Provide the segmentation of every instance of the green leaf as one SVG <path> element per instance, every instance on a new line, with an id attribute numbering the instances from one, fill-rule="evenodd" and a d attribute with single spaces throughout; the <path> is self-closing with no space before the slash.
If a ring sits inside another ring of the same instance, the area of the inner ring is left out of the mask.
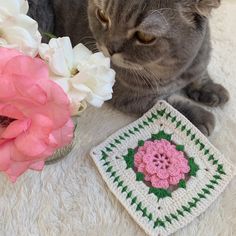
<path id="1" fill-rule="evenodd" d="M 148 118 L 149 123 L 153 123 L 153 118 L 151 117 Z"/>
<path id="2" fill-rule="evenodd" d="M 210 180 L 210 182 L 216 185 L 218 185 L 218 182 L 215 180 Z"/>
<path id="3" fill-rule="evenodd" d="M 176 121 L 176 117 L 173 117 L 171 120 L 172 124 L 173 123 Z"/>
<path id="4" fill-rule="evenodd" d="M 111 177 L 115 177 L 116 173 L 116 171 L 115 171 L 111 173 Z"/>
<path id="5" fill-rule="evenodd" d="M 191 133 L 191 129 L 187 131 L 187 135 L 188 137 Z"/>
<path id="6" fill-rule="evenodd" d="M 217 180 L 221 180 L 222 178 L 218 175 L 214 175 L 213 177 Z"/>
<path id="7" fill-rule="evenodd" d="M 127 199 L 131 197 L 132 195 L 132 191 L 130 191 L 127 195 L 126 199 L 127 197 Z"/>
<path id="8" fill-rule="evenodd" d="M 176 125 L 176 129 L 177 128 L 181 125 L 181 121 L 178 121 Z"/>
<path id="9" fill-rule="evenodd" d="M 207 189 L 202 189 L 202 191 L 206 194 L 210 194 L 210 191 Z"/>
<path id="10" fill-rule="evenodd" d="M 144 143 L 146 143 L 142 140 L 140 140 L 139 139 L 138 144 L 139 147 L 144 146 Z"/>
<path id="11" fill-rule="evenodd" d="M 124 182 L 125 181 L 120 181 L 118 184 L 118 188 L 122 186 Z"/>
<path id="12" fill-rule="evenodd" d="M 203 150 L 205 147 L 206 146 L 202 143 L 200 143 L 200 150 Z"/>
<path id="13" fill-rule="evenodd" d="M 218 173 L 225 175 L 226 175 L 225 171 L 224 170 L 223 165 L 218 165 L 217 172 L 218 170 Z"/>
<path id="14" fill-rule="evenodd" d="M 141 202 L 137 205 L 136 210 L 138 211 L 142 210 L 142 203 Z"/>
<path id="15" fill-rule="evenodd" d="M 164 221 L 163 221 L 159 219 L 157 219 L 154 224 L 154 228 L 158 227 L 159 226 L 164 227 L 165 229 L 165 225 Z"/>
<path id="16" fill-rule="evenodd" d="M 116 183 L 114 182 L 118 182 L 120 177 L 118 175 L 114 180 L 113 182 Z"/>
<path id="17" fill-rule="evenodd" d="M 111 152 L 112 152 L 112 149 L 111 149 L 107 147 L 106 146 L 106 151 Z"/>
<path id="18" fill-rule="evenodd" d="M 199 169 L 199 167 L 195 162 L 193 158 L 189 158 L 189 162 L 190 172 L 190 176 L 192 176 L 196 177 L 197 172 Z"/>
<path id="19" fill-rule="evenodd" d="M 117 139 L 115 139 L 115 141 L 117 144 L 121 144 L 121 142 Z"/>
<path id="20" fill-rule="evenodd" d="M 113 167 L 111 166 L 105 171 L 109 173 L 110 172 L 111 172 Z"/>
<path id="21" fill-rule="evenodd" d="M 165 139 L 169 141 L 171 141 L 172 135 L 173 134 L 168 134 L 163 131 L 158 132 L 160 133 L 154 134 L 152 136 L 153 141 L 154 140 L 158 140 Z"/>
<path id="22" fill-rule="evenodd" d="M 132 135 L 136 134 L 131 130 L 128 130 L 130 134 L 134 134 Z"/>
<path id="23" fill-rule="evenodd" d="M 199 194 L 197 195 L 201 198 L 206 198 L 204 194 L 197 193 Z"/>
<path id="24" fill-rule="evenodd" d="M 206 185 L 206 187 L 208 187 L 210 189 L 214 189 L 216 188 L 212 185 Z"/>
<path id="25" fill-rule="evenodd" d="M 187 189 L 186 188 L 186 181 L 185 180 L 181 180 L 178 185 L 180 189 L 181 188 Z"/>
<path id="26" fill-rule="evenodd" d="M 213 162 L 213 166 L 214 165 L 218 164 L 218 160 L 214 160 Z"/>
<path id="27" fill-rule="evenodd" d="M 104 162 L 103 166 L 107 166 L 111 163 L 109 161 L 105 163 Z"/>
<path id="28" fill-rule="evenodd" d="M 128 187 L 129 186 L 125 186 L 124 188 L 123 186 L 122 193 L 127 191 Z"/>
<path id="29" fill-rule="evenodd" d="M 182 211 L 178 210 L 177 209 L 177 213 L 182 216 L 184 216 L 184 213 Z"/>
<path id="30" fill-rule="evenodd" d="M 165 220 L 169 223 L 171 224 L 172 222 L 170 218 L 166 216 L 165 215 Z"/>
<path id="31" fill-rule="evenodd" d="M 163 116 L 164 116 L 164 115 L 166 111 L 166 109 L 160 111 L 159 110 L 157 111 L 158 115 Z"/>
<path id="32" fill-rule="evenodd" d="M 178 220 L 178 218 L 175 214 L 171 214 L 171 217 L 176 220 Z"/>
<path id="33" fill-rule="evenodd" d="M 103 150 L 102 152 L 102 156 L 101 160 L 106 160 L 108 156 Z"/>
<path id="34" fill-rule="evenodd" d="M 208 161 L 214 160 L 214 155 L 210 155 Z"/>
<path id="35" fill-rule="evenodd" d="M 112 143 L 110 143 L 111 148 L 117 148 L 115 147 L 117 146 Z"/>
<path id="36" fill-rule="evenodd" d="M 137 197 L 134 197 L 132 200 L 131 205 L 135 204 L 137 200 Z"/>
<path id="37" fill-rule="evenodd" d="M 50 39 L 57 38 L 56 36 L 49 32 L 46 32 L 42 33 L 42 34 Z"/>
<path id="38" fill-rule="evenodd" d="M 139 126 L 138 124 L 139 129 L 144 129 L 144 127 L 143 126 L 139 124 Z"/>
<path id="39" fill-rule="evenodd" d="M 153 194 L 159 199 L 157 200 L 162 199 L 167 197 L 171 197 L 171 192 L 168 192 L 170 191 L 164 189 L 150 188 L 149 193 L 149 194 Z"/>
<path id="40" fill-rule="evenodd" d="M 190 213 L 191 211 L 191 209 L 185 206 L 182 206 L 182 209 L 187 212 Z"/>
<path id="41" fill-rule="evenodd" d="M 140 131 L 136 126 L 134 129 L 135 132 L 140 132 Z"/>
<path id="42" fill-rule="evenodd" d="M 152 118 L 157 119 L 157 115 L 153 113 L 151 113 L 152 117 Z"/>
<path id="43" fill-rule="evenodd" d="M 144 208 L 143 211 L 143 215 L 141 216 L 146 217 L 147 215 L 147 208 Z"/>
<path id="44" fill-rule="evenodd" d="M 185 148 L 184 145 L 177 145 L 176 148 L 176 150 L 180 151 L 184 151 Z"/>
<path id="45" fill-rule="evenodd" d="M 125 161 L 127 165 L 127 169 L 132 168 L 134 168 L 134 160 L 135 150 L 133 149 L 128 149 L 128 154 L 125 156 L 123 156 Z"/>
<path id="46" fill-rule="evenodd" d="M 152 221 L 153 217 L 154 216 L 150 213 L 148 217 L 149 221 Z"/>
<path id="47" fill-rule="evenodd" d="M 192 203 L 194 202 L 188 202 L 188 203 L 191 209 L 192 208 L 196 208 L 197 204 L 196 206 L 196 202 Z"/>
<path id="48" fill-rule="evenodd" d="M 209 151 L 211 150 L 208 149 L 207 150 L 206 149 L 204 153 L 205 155 L 209 154 Z"/>
<path id="49" fill-rule="evenodd" d="M 136 181 L 144 181 L 144 177 L 145 177 L 143 173 L 139 172 L 137 172 L 136 175 Z"/>

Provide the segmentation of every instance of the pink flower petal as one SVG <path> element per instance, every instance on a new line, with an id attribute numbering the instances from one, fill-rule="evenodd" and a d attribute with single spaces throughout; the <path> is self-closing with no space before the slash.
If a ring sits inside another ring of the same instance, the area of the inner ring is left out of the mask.
<path id="1" fill-rule="evenodd" d="M 9 104 L 1 104 L 0 102 L 0 115 L 3 116 L 8 117 L 14 119 L 24 119 L 25 117 L 23 113 L 17 108 L 13 105 Z"/>
<path id="2" fill-rule="evenodd" d="M 1 48 L 0 53 L 0 74 L 2 74 L 6 64 L 13 58 L 15 58 L 15 57 L 23 54 L 16 50 L 13 50 L 5 48 Z"/>
<path id="3" fill-rule="evenodd" d="M 4 171 L 8 169 L 9 168 L 11 163 L 11 159 L 10 148 L 9 148 L 11 144 L 9 142 L 1 145 L 0 146 L 0 171 Z"/>
<path id="4" fill-rule="evenodd" d="M 47 80 L 49 76 L 48 70 L 48 66 L 46 64 L 42 59 L 36 58 L 32 58 L 28 56 L 21 55 L 10 59 L 5 65 L 4 70 L 3 68 L 3 73 L 6 74 L 13 75 L 11 74 L 18 75 L 25 77 L 29 77 L 30 75 L 30 80 L 35 82 L 43 79 Z"/>
<path id="5" fill-rule="evenodd" d="M 152 186 L 156 188 L 160 188 L 167 189 L 169 186 L 168 180 L 162 180 L 155 176 L 154 175 L 151 179 Z"/>
<path id="6" fill-rule="evenodd" d="M 160 179 L 165 180 L 169 178 L 169 174 L 167 170 L 165 169 L 159 169 L 156 173 L 156 174 Z"/>
<path id="7" fill-rule="evenodd" d="M 174 177 L 170 177 L 169 181 L 171 185 L 177 185 L 180 181 L 182 178 L 182 176 L 180 175 Z"/>
<path id="8" fill-rule="evenodd" d="M 146 169 L 147 173 L 149 173 L 151 175 L 155 174 L 157 171 L 157 167 L 152 163 L 148 163 L 150 164 L 146 165 Z"/>
<path id="9" fill-rule="evenodd" d="M 26 132 L 29 127 L 31 123 L 32 122 L 28 119 L 24 119 L 26 120 L 17 120 L 12 122 L 5 130 L 2 134 L 2 138 L 9 139 L 15 138 L 15 137 L 19 136 L 22 132 Z"/>
<path id="10" fill-rule="evenodd" d="M 31 164 L 29 168 L 33 170 L 40 171 L 42 171 L 45 165 L 45 162 L 44 161 L 41 161 Z"/>

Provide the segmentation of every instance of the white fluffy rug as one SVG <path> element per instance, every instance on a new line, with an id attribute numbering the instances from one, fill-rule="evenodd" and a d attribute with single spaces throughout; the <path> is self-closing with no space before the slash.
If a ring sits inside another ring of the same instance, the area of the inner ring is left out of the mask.
<path id="1" fill-rule="evenodd" d="M 58 164 L 46 168 L 42 173 L 30 172 L 24 176 L 14 185 L 7 181 L 4 176 L 0 175 L 0 236 L 7 236 L 88 236 L 135 236 L 145 235 L 124 209 L 108 190 L 88 154 L 90 149 L 102 141 L 109 135 L 130 122 L 134 119 L 118 112 L 105 105 L 101 110 L 88 109 L 79 120 L 80 131 L 78 145 L 68 158 Z M 225 0 L 221 8 L 213 14 L 212 22 L 213 44 L 214 50 L 210 70 L 212 77 L 226 86 L 231 93 L 231 102 L 223 109 L 214 109 L 218 121 L 217 128 L 210 140 L 225 154 L 225 158 L 230 159 L 236 164 L 236 55 L 236 0 Z M 223 195 L 214 203 L 208 211 L 184 229 L 175 234 L 180 236 L 225 236 L 236 235 L 236 180 L 234 180 Z"/>

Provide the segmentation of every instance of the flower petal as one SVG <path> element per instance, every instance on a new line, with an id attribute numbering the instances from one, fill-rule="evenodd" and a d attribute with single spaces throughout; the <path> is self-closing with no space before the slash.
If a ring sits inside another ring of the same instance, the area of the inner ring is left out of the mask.
<path id="1" fill-rule="evenodd" d="M 2 134 L 1 137 L 7 139 L 12 139 L 18 136 L 22 133 L 27 131 L 31 123 L 32 122 L 28 119 L 24 119 L 26 120 L 17 120 L 12 122 L 6 129 Z"/>

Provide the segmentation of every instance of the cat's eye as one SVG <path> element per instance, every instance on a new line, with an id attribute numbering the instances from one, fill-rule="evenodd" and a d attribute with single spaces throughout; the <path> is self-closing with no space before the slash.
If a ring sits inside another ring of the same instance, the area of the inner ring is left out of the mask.
<path id="1" fill-rule="evenodd" d="M 155 42 L 156 38 L 154 35 L 146 33 L 139 31 L 137 32 L 136 32 L 135 36 L 138 41 L 143 44 L 153 44 L 151 43 Z"/>
<path id="2" fill-rule="evenodd" d="M 100 23 L 107 24 L 109 23 L 109 18 L 108 17 L 103 10 L 99 9 L 97 9 L 96 16 L 97 14 L 97 18 L 102 22 Z"/>

